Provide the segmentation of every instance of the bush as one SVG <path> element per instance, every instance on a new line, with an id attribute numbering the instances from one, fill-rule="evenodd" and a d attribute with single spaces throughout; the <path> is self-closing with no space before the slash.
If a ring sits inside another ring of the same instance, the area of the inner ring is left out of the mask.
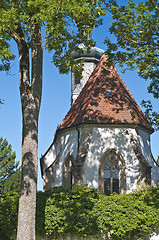
<path id="1" fill-rule="evenodd" d="M 96 189 L 90 189 L 83 185 L 75 185 L 71 191 L 60 187 L 56 187 L 44 193 L 39 191 L 37 194 L 36 231 L 37 236 L 45 237 L 46 235 L 52 239 L 65 239 L 66 234 L 77 235 L 82 239 L 88 236 L 96 237 L 97 235 L 100 239 L 103 236 L 110 239 L 117 240 L 124 240 L 129 239 L 134 240 L 145 239 L 154 229 L 159 228 L 159 187 L 154 187 L 150 186 L 145 188 L 141 188 L 130 194 L 122 194 L 124 195 L 113 194 L 110 196 L 101 195 Z M 0 198 L 0 235 L 2 240 L 9 240 L 12 236 L 16 234 L 18 206 L 19 193 L 11 192 L 2 195 Z"/>
<path id="2" fill-rule="evenodd" d="M 76 233 L 80 236 L 86 236 L 91 234 L 94 235 L 98 232 L 98 228 L 97 223 L 95 217 L 96 216 L 92 214 L 92 210 L 94 206 L 94 201 L 98 199 L 99 195 L 97 191 L 93 189 L 89 189 L 82 185 L 77 185 L 73 187 L 72 191 L 66 190 L 62 188 L 55 188 L 51 189 L 49 198 L 47 200 L 45 210 L 45 225 L 46 233 L 53 236 L 55 238 L 62 236 L 67 233 L 71 233 L 72 234 Z"/>
<path id="3" fill-rule="evenodd" d="M 105 235 L 110 236 L 110 239 L 116 240 L 120 239 L 124 240 L 125 239 L 131 239 L 129 240 L 136 239 L 142 239 L 151 233 L 152 229 L 156 228 L 159 224 L 159 213 L 158 209 L 154 208 L 146 203 L 145 198 L 143 194 L 140 195 L 135 193 L 130 194 L 126 194 L 120 195 L 114 194 L 109 197 L 104 195 L 100 197 L 99 201 L 94 205 L 94 212 L 96 216 L 97 222 L 99 228 Z"/>
<path id="4" fill-rule="evenodd" d="M 16 192 L 9 192 L 11 193 L 6 193 L 1 196 L 0 199 L 0 234 L 1 240 L 8 240 L 13 236 L 16 234 L 17 225 L 18 217 L 18 210 L 19 194 Z"/>
<path id="5" fill-rule="evenodd" d="M 142 188 L 130 194 L 122 194 L 124 195 L 113 194 L 110 196 L 101 195 L 97 190 L 89 189 L 81 185 L 75 185 L 71 192 L 62 188 L 55 188 L 51 189 L 49 198 L 47 200 L 45 210 L 45 229 L 47 234 L 54 237 L 56 239 L 60 239 L 67 233 L 76 234 L 82 237 L 90 236 L 103 235 L 114 240 L 123 239 L 144 239 L 144 237 L 151 233 L 151 231 L 159 226 L 159 188 L 148 187 L 146 188 Z"/>

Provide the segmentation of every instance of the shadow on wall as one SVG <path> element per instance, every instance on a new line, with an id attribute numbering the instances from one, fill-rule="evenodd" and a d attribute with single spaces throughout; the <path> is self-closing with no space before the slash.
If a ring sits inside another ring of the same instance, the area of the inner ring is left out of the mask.
<path id="1" fill-rule="evenodd" d="M 119 166 L 120 170 L 120 179 L 125 179 L 126 184 L 122 183 L 122 188 L 126 190 L 120 192 L 129 191 L 133 186 L 136 181 L 137 184 L 137 180 L 139 172 L 139 162 L 135 155 L 130 142 L 130 133 L 127 128 L 120 129 L 110 128 L 100 128 L 96 127 L 98 128 L 94 128 L 93 137 L 93 141 L 90 143 L 88 155 L 86 159 L 85 168 L 87 169 L 85 179 L 87 179 L 87 183 L 89 187 L 96 187 L 100 180 L 98 177 L 101 173 L 99 172 L 101 163 L 104 163 L 106 165 L 107 158 L 109 153 L 113 153 L 118 159 Z M 92 177 L 95 181 L 93 186 L 91 181 Z M 123 186 L 127 184 L 127 189 Z M 135 134 L 135 130 L 134 131 Z"/>

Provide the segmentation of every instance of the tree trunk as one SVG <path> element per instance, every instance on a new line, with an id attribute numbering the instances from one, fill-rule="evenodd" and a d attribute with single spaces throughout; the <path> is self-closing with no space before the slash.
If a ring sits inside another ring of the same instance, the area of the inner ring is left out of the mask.
<path id="1" fill-rule="evenodd" d="M 18 224 L 17 235 L 17 240 L 35 240 L 35 226 L 36 204 L 37 181 L 38 169 L 37 167 L 38 163 L 38 119 L 40 107 L 41 100 L 42 86 L 42 55 L 41 32 L 40 27 L 34 23 L 31 29 L 32 55 L 32 78 L 30 83 L 29 70 L 29 52 L 26 44 L 22 39 L 18 45 L 19 55 L 19 67 L 20 89 L 22 109 L 23 122 L 22 137 L 22 169 L 21 192 L 19 202 Z"/>

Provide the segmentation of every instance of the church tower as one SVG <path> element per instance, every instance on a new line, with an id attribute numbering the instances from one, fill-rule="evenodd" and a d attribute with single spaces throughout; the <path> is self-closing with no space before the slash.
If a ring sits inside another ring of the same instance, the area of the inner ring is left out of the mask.
<path id="1" fill-rule="evenodd" d="M 82 74 L 82 78 L 77 77 L 75 73 L 73 72 L 72 71 L 71 78 L 71 103 L 73 104 L 76 99 L 93 71 L 102 55 L 104 54 L 104 50 L 101 49 L 96 47 L 92 47 L 90 50 L 90 52 L 87 52 L 86 47 L 82 44 L 78 47 L 81 48 L 83 51 L 82 55 L 77 52 L 72 53 L 72 58 L 73 56 L 74 60 L 83 60 L 84 58 L 84 64 Z M 91 38 L 91 35 L 87 37 L 90 41 Z"/>

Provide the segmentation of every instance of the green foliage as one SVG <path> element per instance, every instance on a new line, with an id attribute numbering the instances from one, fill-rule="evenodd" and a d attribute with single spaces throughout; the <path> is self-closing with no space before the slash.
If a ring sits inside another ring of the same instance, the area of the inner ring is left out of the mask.
<path id="1" fill-rule="evenodd" d="M 0 234 L 1 240 L 11 240 L 9 239 L 13 236 L 15 236 L 16 232 L 18 216 L 17 211 L 18 213 L 18 206 L 19 194 L 16 192 L 12 192 L 4 194 L 0 197 Z"/>
<path id="2" fill-rule="evenodd" d="M 159 112 L 153 111 L 153 107 L 151 102 L 150 100 L 146 101 L 143 100 L 141 103 L 142 107 L 144 107 L 146 109 L 144 113 L 146 117 L 149 122 L 154 128 L 155 130 L 159 130 Z"/>
<path id="3" fill-rule="evenodd" d="M 0 196 L 2 193 L 4 188 L 4 184 L 8 177 L 9 178 L 14 172 L 15 174 L 16 168 L 17 170 L 18 163 L 15 162 L 16 155 L 15 152 L 12 151 L 12 147 L 8 142 L 5 138 L 4 140 L 1 136 L 0 141 Z"/>
<path id="4" fill-rule="evenodd" d="M 120 195 L 114 194 L 109 197 L 105 196 L 101 196 L 100 200 L 95 204 L 94 209 L 97 219 L 99 229 L 106 235 L 109 233 L 112 239 L 116 240 L 117 239 L 137 239 L 141 237 L 145 236 L 151 233 L 152 229 L 156 226 L 158 226 L 159 222 L 158 209 L 157 210 L 153 208 L 146 203 L 143 195 L 132 193 L 134 194 L 126 194 Z"/>
<path id="5" fill-rule="evenodd" d="M 13 191 L 12 192 L 16 191 L 14 192 L 20 193 L 21 177 L 21 170 L 19 167 L 12 175 L 5 180 L 4 185 L 3 193 L 9 192 Z"/>
<path id="6" fill-rule="evenodd" d="M 146 239 L 146 236 L 150 234 L 153 230 L 159 227 L 159 187 L 154 187 L 150 186 L 146 187 L 142 187 L 129 194 L 121 194 L 123 195 L 113 194 L 109 196 L 101 195 L 96 189 L 90 189 L 83 185 L 75 185 L 71 191 L 60 187 L 56 187 L 44 193 L 39 191 L 37 194 L 36 231 L 37 236 L 46 237 L 46 235 L 50 238 L 63 240 L 67 234 L 76 235 L 81 239 L 85 239 L 88 236 L 93 238 L 97 237 L 101 238 L 105 236 L 109 239 L 118 240 L 133 240 Z M 11 192 L 2 195 L 0 198 L 0 236 L 3 236 L 2 240 L 9 240 L 12 236 L 16 234 L 18 204 L 19 194 L 16 192 Z"/>
<path id="7" fill-rule="evenodd" d="M 94 205 L 94 200 L 97 200 L 99 196 L 98 195 L 97 191 L 93 189 L 89 189 L 81 185 L 78 185 L 73 187 L 72 191 L 66 190 L 62 188 L 55 188 L 51 189 L 50 193 L 50 197 L 47 199 L 45 211 L 45 227 L 47 235 L 53 235 L 53 237 L 57 238 L 64 235 L 64 234 L 69 233 L 73 234 L 75 233 L 81 236 L 86 236 L 91 234 L 94 235 L 98 232 L 98 227 L 96 223 L 95 215 L 92 214 L 92 210 Z"/>
<path id="8" fill-rule="evenodd" d="M 32 48 L 34 43 L 32 42 L 30 30 L 34 23 L 44 27 L 45 32 L 42 40 L 46 49 L 50 51 L 54 50 L 53 55 L 53 62 L 59 69 L 61 73 L 65 73 L 69 71 L 70 67 L 74 62 L 70 54 L 74 51 L 81 51 L 78 47 L 79 43 L 84 43 L 85 45 L 90 47 L 93 43 L 92 41 L 88 40 L 83 31 L 78 29 L 84 25 L 91 26 L 85 31 L 86 35 L 90 33 L 93 27 L 96 27 L 102 23 L 102 19 L 100 17 L 105 14 L 106 11 L 103 5 L 104 0 L 61 0 L 33 0 L 13 1 L 9 0 L 0 2 L 0 13 L 1 17 L 0 22 L 0 58 L 1 62 L 0 66 L 0 70 L 9 70 L 11 61 L 15 58 L 14 54 L 10 51 L 10 40 L 17 38 L 26 42 L 28 49 Z"/>
<path id="9" fill-rule="evenodd" d="M 126 65 L 125 69 L 138 69 L 138 75 L 146 80 L 150 78 L 150 84 L 148 88 L 148 92 L 153 93 L 154 98 L 159 98 L 159 44 L 158 40 L 159 18 L 159 4 L 157 0 L 142 0 L 137 3 L 135 1 L 129 0 L 127 5 L 122 5 L 122 1 L 118 1 L 112 0 L 110 3 L 110 10 L 112 14 L 113 22 L 110 28 L 110 33 L 116 35 L 116 42 L 112 42 L 107 38 L 105 42 L 108 47 L 107 53 L 112 61 L 118 62 L 122 67 Z M 119 5 L 116 3 L 119 2 Z"/>
<path id="10" fill-rule="evenodd" d="M 148 186 L 146 190 L 141 188 L 140 192 L 138 191 L 136 191 L 136 195 L 139 194 L 144 197 L 144 200 L 148 206 L 150 206 L 154 209 L 159 209 L 159 187 L 156 187 Z"/>
<path id="11" fill-rule="evenodd" d="M 63 239 L 63 236 L 68 233 L 74 234 L 75 233 L 82 238 L 88 236 L 99 236 L 103 235 L 108 237 L 113 240 L 126 239 L 143 239 L 143 237 L 151 233 L 154 228 L 159 226 L 159 209 L 158 211 L 159 203 L 158 201 L 159 197 L 159 188 L 150 187 L 145 189 L 141 189 L 133 193 L 120 195 L 114 194 L 110 196 L 101 195 L 95 190 L 89 189 L 84 186 L 74 186 L 72 191 L 65 190 L 62 188 L 54 188 L 49 191 L 50 195 L 46 202 L 45 215 L 45 226 L 46 234 L 57 239 Z"/>
<path id="12" fill-rule="evenodd" d="M 36 234 L 39 236 L 44 236 L 46 235 L 45 228 L 45 210 L 46 202 L 48 198 L 50 195 L 50 191 L 48 191 L 44 193 L 40 191 L 38 192 L 37 193 L 36 210 Z"/>

